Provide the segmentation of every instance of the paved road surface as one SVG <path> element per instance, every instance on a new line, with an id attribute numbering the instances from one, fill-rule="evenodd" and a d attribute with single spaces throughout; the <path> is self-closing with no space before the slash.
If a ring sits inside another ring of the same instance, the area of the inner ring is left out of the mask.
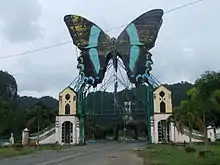
<path id="1" fill-rule="evenodd" d="M 10 158 L 0 159 L 0 165 L 74 165 L 72 164 L 79 165 L 125 165 L 123 164 L 130 165 L 142 165 L 142 160 L 135 155 L 132 151 L 136 148 L 142 147 L 146 144 L 142 143 L 107 143 L 103 144 L 90 144 L 86 146 L 76 146 L 69 149 L 58 151 L 43 151 L 35 154 L 14 158 Z"/>

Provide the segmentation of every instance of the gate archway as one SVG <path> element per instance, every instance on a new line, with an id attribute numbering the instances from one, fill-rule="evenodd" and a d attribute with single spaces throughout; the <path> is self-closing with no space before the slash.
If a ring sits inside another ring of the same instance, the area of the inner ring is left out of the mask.
<path id="1" fill-rule="evenodd" d="M 166 120 L 160 120 L 157 125 L 158 125 L 158 142 L 169 142 L 170 140 L 171 131 L 170 126 L 170 122 L 169 122 Z"/>
<path id="2" fill-rule="evenodd" d="M 68 144 L 73 143 L 73 123 L 69 121 L 66 121 L 62 123 L 62 143 Z"/>
<path id="3" fill-rule="evenodd" d="M 153 48 L 160 28 L 162 24 L 162 17 L 164 13 L 162 9 L 156 9 L 147 12 L 141 15 L 131 22 L 121 33 L 117 38 L 111 38 L 99 27 L 94 23 L 78 15 L 66 15 L 64 19 L 74 43 L 80 50 L 80 55 L 77 60 L 78 60 L 79 78 L 74 90 L 78 93 L 78 101 L 77 112 L 80 119 L 80 139 L 81 143 L 85 143 L 85 121 L 86 117 L 90 111 L 86 111 L 85 104 L 86 92 L 91 87 L 95 88 L 103 82 L 103 80 L 106 76 L 106 72 L 110 60 L 112 60 L 112 64 L 115 72 L 114 78 L 113 107 L 114 113 L 117 112 L 117 121 L 122 119 L 125 131 L 126 129 L 125 124 L 132 121 L 134 116 L 131 115 L 131 109 L 123 108 L 123 104 L 118 102 L 116 96 L 118 89 L 119 80 L 117 77 L 119 60 L 123 62 L 126 73 L 128 77 L 128 80 L 138 88 L 144 85 L 145 89 L 144 91 L 146 96 L 144 110 L 147 115 L 145 121 L 147 121 L 148 139 L 151 143 L 150 117 L 152 113 L 152 88 L 157 87 L 157 83 L 150 73 L 152 69 L 151 65 L 154 63 L 151 58 L 152 54 L 148 51 Z M 123 112 L 123 117 L 119 115 L 121 109 Z M 130 102 L 128 99 L 124 102 Z M 117 129 L 121 127 L 117 125 Z M 118 133 L 118 130 L 114 131 Z"/>

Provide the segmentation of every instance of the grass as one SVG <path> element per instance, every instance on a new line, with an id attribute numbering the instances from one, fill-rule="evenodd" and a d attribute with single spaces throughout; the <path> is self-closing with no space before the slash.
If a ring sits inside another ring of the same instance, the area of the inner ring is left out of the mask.
<path id="1" fill-rule="evenodd" d="M 202 149 L 204 149 L 203 145 L 199 144 L 194 144 L 194 146 L 193 146 L 196 150 L 196 152 L 192 153 L 188 153 L 186 152 L 184 147 L 183 146 L 173 145 L 161 144 L 157 144 L 159 145 L 152 145 L 141 151 L 137 151 L 139 156 L 141 156 L 144 160 L 144 164 L 147 165 L 204 165 L 220 165 L 220 144 L 211 144 L 210 146 L 211 154 L 206 154 L 205 158 L 200 156 L 199 152 L 204 150 Z"/>
<path id="2" fill-rule="evenodd" d="M 50 145 L 43 145 L 41 146 L 36 147 L 34 146 L 24 146 L 26 147 L 18 146 L 2 147 L 0 147 L 0 157 L 2 158 L 9 157 L 13 157 L 18 156 L 31 154 L 35 153 L 39 151 L 48 150 L 59 150 L 67 148 L 67 146 Z"/>

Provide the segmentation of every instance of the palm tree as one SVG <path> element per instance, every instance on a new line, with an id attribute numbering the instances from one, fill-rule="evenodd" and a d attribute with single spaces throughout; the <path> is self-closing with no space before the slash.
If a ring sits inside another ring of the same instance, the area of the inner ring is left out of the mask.
<path id="1" fill-rule="evenodd" d="M 181 108 L 179 107 L 175 107 L 172 113 L 172 115 L 168 118 L 168 122 L 169 121 L 173 122 L 179 132 L 183 133 L 183 122 L 181 114 Z"/>
<path id="2" fill-rule="evenodd" d="M 183 134 L 184 132 L 184 128 L 186 125 L 189 129 L 189 145 L 192 146 L 192 137 L 193 127 L 195 124 L 196 112 L 194 108 L 195 107 L 194 102 L 193 102 L 190 100 L 184 100 L 186 101 L 182 101 L 180 106 L 175 108 L 174 109 L 171 116 L 170 116 L 168 120 L 174 122 L 175 126 L 179 132 Z"/>
<path id="3" fill-rule="evenodd" d="M 181 120 L 183 120 L 183 124 L 186 126 L 188 126 L 189 130 L 189 145 L 191 148 L 192 144 L 192 137 L 193 127 L 195 124 L 195 111 L 193 103 L 191 100 L 184 100 L 186 101 L 182 101 L 181 104 L 182 115 L 180 116 L 184 119 Z"/>

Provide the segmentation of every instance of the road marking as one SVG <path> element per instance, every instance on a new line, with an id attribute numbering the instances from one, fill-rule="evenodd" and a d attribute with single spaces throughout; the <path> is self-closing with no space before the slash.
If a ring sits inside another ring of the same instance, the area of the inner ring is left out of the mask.
<path id="1" fill-rule="evenodd" d="M 82 155 L 94 152 L 95 151 L 91 151 L 87 152 L 83 152 L 71 155 L 66 156 L 61 158 L 49 161 L 36 164 L 34 165 L 49 165 L 55 163 L 61 162 L 65 160 L 71 159 Z"/>

